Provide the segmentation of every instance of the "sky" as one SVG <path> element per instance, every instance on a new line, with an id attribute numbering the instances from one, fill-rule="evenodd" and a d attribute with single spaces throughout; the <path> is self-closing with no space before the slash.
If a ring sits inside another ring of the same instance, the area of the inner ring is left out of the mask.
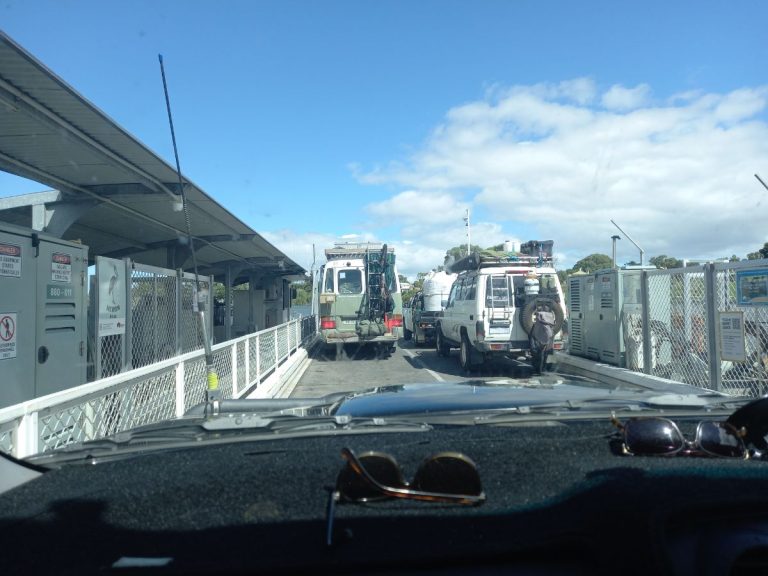
<path id="1" fill-rule="evenodd" d="M 554 240 L 557 268 L 565 269 L 591 253 L 612 254 L 612 235 L 618 235 L 617 262 L 639 261 L 638 243 L 648 258 L 662 254 L 692 260 L 746 255 L 768 243 L 768 192 L 754 175 L 768 182 L 768 47 L 765 31 L 768 3 L 761 0 L 687 1 L 407 0 L 403 1 L 291 0 L 1 0 L 0 29 L 151 150 L 175 164 L 157 55 L 163 55 L 182 170 L 187 178 L 308 270 L 335 241 L 382 241 L 396 247 L 399 271 L 411 279 L 442 264 L 446 250 L 468 241 L 486 248 L 506 241 Z M 45 186 L 0 172 L 0 197 L 43 190 Z"/>

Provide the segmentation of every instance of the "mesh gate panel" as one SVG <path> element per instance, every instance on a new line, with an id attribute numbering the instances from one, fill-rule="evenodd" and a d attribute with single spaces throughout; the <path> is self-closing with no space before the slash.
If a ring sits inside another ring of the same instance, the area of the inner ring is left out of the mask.
<path id="1" fill-rule="evenodd" d="M 144 366 L 173 357 L 177 352 L 176 330 L 177 320 L 177 275 L 171 270 L 166 275 L 155 270 L 149 271 L 137 266 L 133 271 L 131 280 L 132 348 L 132 360 L 134 368 Z"/>
<path id="2" fill-rule="evenodd" d="M 768 309 L 764 306 L 740 306 L 737 297 L 737 285 L 736 270 L 718 270 L 715 279 L 715 297 L 717 309 L 723 311 L 739 311 L 743 313 L 746 361 L 722 361 L 720 366 L 723 391 L 737 395 L 762 396 L 768 393 Z"/>
<path id="3" fill-rule="evenodd" d="M 707 331 L 708 322 L 706 284 L 703 271 L 690 271 L 680 272 L 671 271 L 658 274 L 649 275 L 649 310 L 652 346 L 652 374 L 701 387 L 709 387 L 709 347 Z"/>

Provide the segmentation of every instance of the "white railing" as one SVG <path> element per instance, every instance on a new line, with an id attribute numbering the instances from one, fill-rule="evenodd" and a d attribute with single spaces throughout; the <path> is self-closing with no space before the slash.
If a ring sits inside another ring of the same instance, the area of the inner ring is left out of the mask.
<path id="1" fill-rule="evenodd" d="M 56 449 L 72 443 L 100 438 L 143 425 L 182 416 L 189 408 L 204 401 L 206 390 L 206 369 L 203 349 L 174 358 L 5 408 L 0 409 L 0 449 L 17 457 L 23 457 Z M 281 325 L 216 345 L 212 349 L 222 398 L 238 398 L 253 395 L 263 397 L 272 397 L 281 389 L 281 371 L 291 356 L 303 346 L 308 345 L 315 335 L 314 317 L 293 320 Z"/>

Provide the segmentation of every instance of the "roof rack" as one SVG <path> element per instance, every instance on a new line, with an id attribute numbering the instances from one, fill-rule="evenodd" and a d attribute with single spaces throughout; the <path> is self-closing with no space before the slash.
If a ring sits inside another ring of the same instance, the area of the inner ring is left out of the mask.
<path id="1" fill-rule="evenodd" d="M 485 267 L 506 267 L 518 265 L 528 267 L 539 267 L 545 265 L 552 265 L 553 261 L 552 254 L 553 241 L 531 241 L 521 244 L 521 251 L 517 253 L 486 250 L 479 252 L 475 252 L 445 267 L 447 271 L 452 273 L 478 269 Z"/>
<path id="2" fill-rule="evenodd" d="M 362 258 L 367 254 L 371 252 L 380 252 L 385 245 L 380 242 L 373 242 L 351 243 L 340 242 L 335 244 L 333 248 L 329 248 L 325 249 L 325 254 L 328 261 L 336 259 L 350 258 Z M 394 247 L 388 246 L 387 253 L 394 253 Z"/>

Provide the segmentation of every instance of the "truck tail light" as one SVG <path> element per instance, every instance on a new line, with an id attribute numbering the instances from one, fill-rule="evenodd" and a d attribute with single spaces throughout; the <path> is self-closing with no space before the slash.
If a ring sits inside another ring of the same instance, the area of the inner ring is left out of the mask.
<path id="1" fill-rule="evenodd" d="M 401 314 L 395 314 L 390 317 L 385 317 L 385 325 L 389 327 L 390 329 L 396 327 L 403 327 L 403 318 Z"/>
<path id="2" fill-rule="evenodd" d="M 334 329 L 336 328 L 336 324 L 335 320 L 330 317 L 321 317 L 320 328 L 323 329 Z"/>
<path id="3" fill-rule="evenodd" d="M 485 337 L 485 328 L 484 321 L 477 321 L 476 324 L 476 337 L 477 341 L 481 342 L 484 341 Z"/>

